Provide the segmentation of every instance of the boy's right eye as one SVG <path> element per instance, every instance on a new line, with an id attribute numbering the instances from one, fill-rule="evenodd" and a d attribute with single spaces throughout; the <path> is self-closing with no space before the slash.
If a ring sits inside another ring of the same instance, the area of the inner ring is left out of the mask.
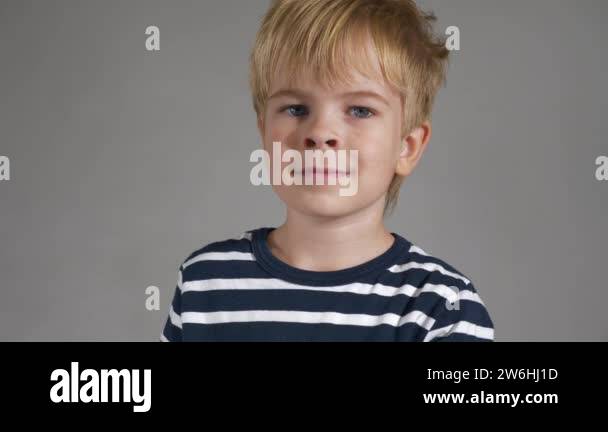
<path id="1" fill-rule="evenodd" d="M 281 109 L 281 112 L 286 112 L 290 115 L 294 117 L 298 117 L 306 114 L 306 107 L 303 105 L 290 105 Z"/>

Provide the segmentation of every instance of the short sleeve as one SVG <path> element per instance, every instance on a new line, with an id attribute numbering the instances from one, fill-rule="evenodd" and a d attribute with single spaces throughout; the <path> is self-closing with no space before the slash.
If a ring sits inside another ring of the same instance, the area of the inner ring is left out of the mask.
<path id="1" fill-rule="evenodd" d="M 446 299 L 445 304 L 442 305 L 433 325 L 428 332 L 424 340 L 432 342 L 490 342 L 494 341 L 494 326 L 487 309 L 473 285 L 469 283 L 466 288 L 458 291 L 453 299 Z"/>
<path id="2" fill-rule="evenodd" d="M 165 324 L 160 336 L 160 340 L 164 342 L 178 342 L 183 340 L 182 335 L 181 308 L 181 303 L 183 272 L 183 265 L 179 268 L 177 284 L 175 288 L 171 304 L 169 308 L 168 315 L 165 321 Z"/>

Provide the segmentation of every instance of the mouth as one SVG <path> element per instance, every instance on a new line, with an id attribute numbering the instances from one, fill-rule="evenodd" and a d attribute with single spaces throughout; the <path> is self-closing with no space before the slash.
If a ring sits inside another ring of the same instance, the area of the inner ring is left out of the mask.
<path id="1" fill-rule="evenodd" d="M 350 170 L 341 170 L 336 168 L 330 167 L 326 167 L 322 168 L 313 166 L 313 167 L 304 168 L 301 170 L 301 174 L 304 178 L 307 175 L 311 175 L 315 176 L 322 173 L 325 178 L 331 175 L 340 176 L 350 176 Z M 291 170 L 291 176 L 293 177 L 295 174 L 295 170 Z"/>

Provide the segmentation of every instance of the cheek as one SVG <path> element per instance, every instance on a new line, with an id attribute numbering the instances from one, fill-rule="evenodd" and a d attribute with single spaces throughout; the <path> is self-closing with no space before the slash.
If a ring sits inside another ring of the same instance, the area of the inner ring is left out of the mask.
<path id="1" fill-rule="evenodd" d="M 384 148 L 384 151 L 378 151 L 381 149 L 375 149 L 359 155 L 359 159 L 360 187 L 370 190 L 378 190 L 385 189 L 392 179 L 395 173 L 395 164 L 389 154 L 388 148 Z"/>
<path id="2" fill-rule="evenodd" d="M 293 126 L 290 126 L 288 122 L 280 121 L 269 121 L 266 126 L 266 133 L 264 139 L 264 145 L 271 150 L 273 142 L 279 141 L 284 145 L 288 144 L 289 137 L 293 135 Z"/>
<path id="3" fill-rule="evenodd" d="M 358 146 L 359 154 L 359 166 L 374 174 L 381 175 L 383 171 L 392 171 L 396 162 L 395 149 L 395 138 L 393 134 L 382 131 L 374 134 L 368 134 L 364 137 L 362 136 Z M 390 175 L 394 174 L 391 172 Z"/>
<path id="4" fill-rule="evenodd" d="M 273 121 L 269 120 L 266 124 L 265 135 L 263 141 L 263 148 L 269 153 L 270 159 L 270 165 L 271 173 L 274 172 L 275 166 L 275 161 L 279 161 L 278 167 L 280 174 L 288 163 L 282 160 L 283 155 L 287 149 L 293 148 L 293 143 L 289 142 L 294 138 L 293 127 L 284 121 Z M 293 188 L 285 188 L 279 185 L 278 190 L 283 193 L 288 192 Z M 279 142 L 281 144 L 276 148 L 279 150 L 278 155 L 275 152 L 275 142 Z"/>

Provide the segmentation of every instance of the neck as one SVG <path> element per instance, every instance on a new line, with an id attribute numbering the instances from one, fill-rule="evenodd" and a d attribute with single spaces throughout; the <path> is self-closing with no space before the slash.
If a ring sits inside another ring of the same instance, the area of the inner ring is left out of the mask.
<path id="1" fill-rule="evenodd" d="M 268 245 L 274 255 L 291 266 L 305 270 L 318 271 L 333 271 L 347 268 L 362 264 L 380 255 L 388 250 L 394 242 L 394 238 L 384 225 L 383 220 L 383 209 L 384 201 L 380 199 L 378 203 L 355 213 L 338 217 L 319 217 L 304 214 L 288 208 L 286 220 L 284 224 L 272 231 L 268 237 Z"/>

